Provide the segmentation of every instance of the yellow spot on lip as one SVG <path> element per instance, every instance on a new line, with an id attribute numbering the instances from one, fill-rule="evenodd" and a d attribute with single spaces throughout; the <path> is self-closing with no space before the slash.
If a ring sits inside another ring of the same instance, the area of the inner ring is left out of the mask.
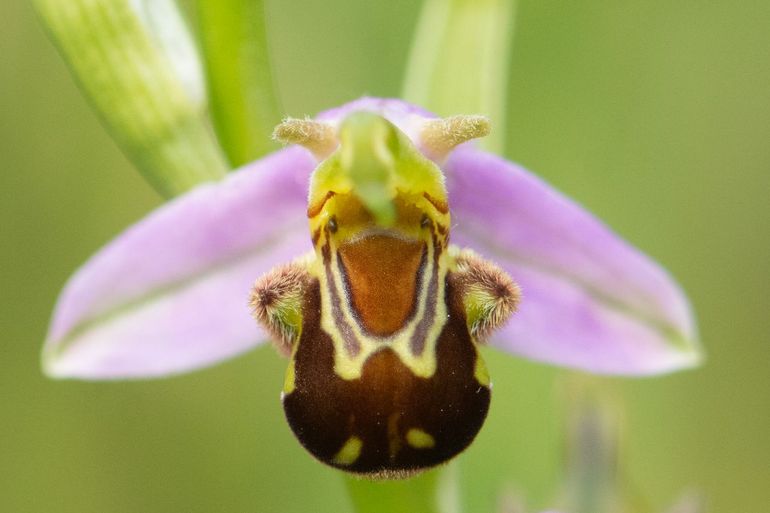
<path id="1" fill-rule="evenodd" d="M 363 442 L 359 437 L 351 436 L 345 443 L 338 453 L 333 457 L 333 462 L 337 464 L 346 466 L 351 465 L 359 458 L 363 444 Z"/>
<path id="2" fill-rule="evenodd" d="M 428 433 L 416 428 L 412 428 L 407 432 L 406 437 L 407 443 L 412 447 L 418 449 L 427 449 L 435 447 L 435 439 Z"/>

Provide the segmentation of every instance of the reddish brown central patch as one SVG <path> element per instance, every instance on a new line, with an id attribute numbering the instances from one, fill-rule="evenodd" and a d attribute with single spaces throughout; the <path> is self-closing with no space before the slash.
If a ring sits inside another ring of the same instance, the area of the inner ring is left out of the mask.
<path id="1" fill-rule="evenodd" d="M 381 336 L 388 336 L 402 327 L 415 310 L 417 282 L 423 265 L 424 243 L 419 241 L 407 241 L 384 235 L 374 235 L 341 247 L 339 253 L 354 307 L 364 328 L 374 335 Z"/>

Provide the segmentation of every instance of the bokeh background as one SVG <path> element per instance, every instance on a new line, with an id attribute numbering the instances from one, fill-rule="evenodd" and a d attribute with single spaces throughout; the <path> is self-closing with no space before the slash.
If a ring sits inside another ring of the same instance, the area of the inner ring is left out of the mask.
<path id="1" fill-rule="evenodd" d="M 662 510 L 687 489 L 703 492 L 713 512 L 765 512 L 770 502 L 770 222 L 770 3 L 764 0 L 734 2 L 639 0 L 632 1 L 590 0 L 575 2 L 521 0 L 511 61 L 506 153 L 587 206 L 626 237 L 666 265 L 687 289 L 697 312 L 708 360 L 701 369 L 653 379 L 600 379 L 601 386 L 623 399 L 622 482 L 645 511 Z M 171 379 L 134 383 L 51 382 L 40 375 L 39 351 L 57 293 L 71 272 L 106 241 L 161 202 L 108 137 L 76 87 L 26 0 L 0 1 L 0 245 L 0 512 L 351 512 L 340 475 L 314 462 L 296 443 L 284 421 L 278 398 L 285 363 L 268 347 L 205 371 Z M 365 94 L 398 96 L 419 2 L 338 0 L 283 2 L 269 2 L 270 37 L 285 114 L 305 115 Z M 460 461 L 464 507 L 471 512 L 492 512 L 499 492 L 514 490 L 536 509 L 553 499 L 563 463 L 566 371 L 519 360 L 488 350 L 486 354 L 496 389 L 487 426 Z"/>

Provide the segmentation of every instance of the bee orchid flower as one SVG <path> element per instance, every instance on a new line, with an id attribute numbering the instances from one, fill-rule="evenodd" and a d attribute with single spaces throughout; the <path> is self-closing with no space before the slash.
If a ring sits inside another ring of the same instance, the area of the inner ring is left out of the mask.
<path id="1" fill-rule="evenodd" d="M 644 375 L 668 372 L 695 365 L 700 357 L 695 324 L 685 295 L 667 272 L 569 199 L 521 167 L 475 147 L 472 140 L 489 132 L 488 120 L 477 115 L 442 118 L 399 100 L 364 98 L 308 119 L 289 119 L 274 134 L 288 146 L 217 181 L 206 183 L 167 203 L 106 245 L 69 280 L 57 303 L 43 353 L 44 372 L 53 377 L 95 380 L 133 379 L 168 376 L 208 366 L 272 340 L 289 361 L 282 397 L 289 424 L 302 444 L 320 461 L 344 470 L 374 477 L 402 476 L 436 465 L 465 449 L 481 427 L 489 405 L 490 383 L 478 346 L 484 343 L 517 356 L 602 374 Z"/>

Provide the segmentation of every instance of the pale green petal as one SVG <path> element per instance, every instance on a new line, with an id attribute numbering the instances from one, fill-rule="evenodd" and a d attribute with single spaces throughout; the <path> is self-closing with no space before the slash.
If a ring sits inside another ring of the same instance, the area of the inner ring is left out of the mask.
<path id="1" fill-rule="evenodd" d="M 442 116 L 457 114 L 484 114 L 491 118 L 493 126 L 492 134 L 481 141 L 483 147 L 498 152 L 502 149 L 507 91 L 509 53 L 514 25 L 514 0 L 425 0 L 410 54 L 403 94 L 404 99 L 424 107 Z"/>
<path id="2" fill-rule="evenodd" d="M 227 168 L 223 155 L 205 120 L 205 88 L 202 71 L 196 50 L 175 3 L 171 0 L 37 0 L 36 4 L 43 20 L 78 82 L 118 143 L 148 180 L 158 191 L 167 196 L 178 194 L 201 182 L 223 176 Z"/>

